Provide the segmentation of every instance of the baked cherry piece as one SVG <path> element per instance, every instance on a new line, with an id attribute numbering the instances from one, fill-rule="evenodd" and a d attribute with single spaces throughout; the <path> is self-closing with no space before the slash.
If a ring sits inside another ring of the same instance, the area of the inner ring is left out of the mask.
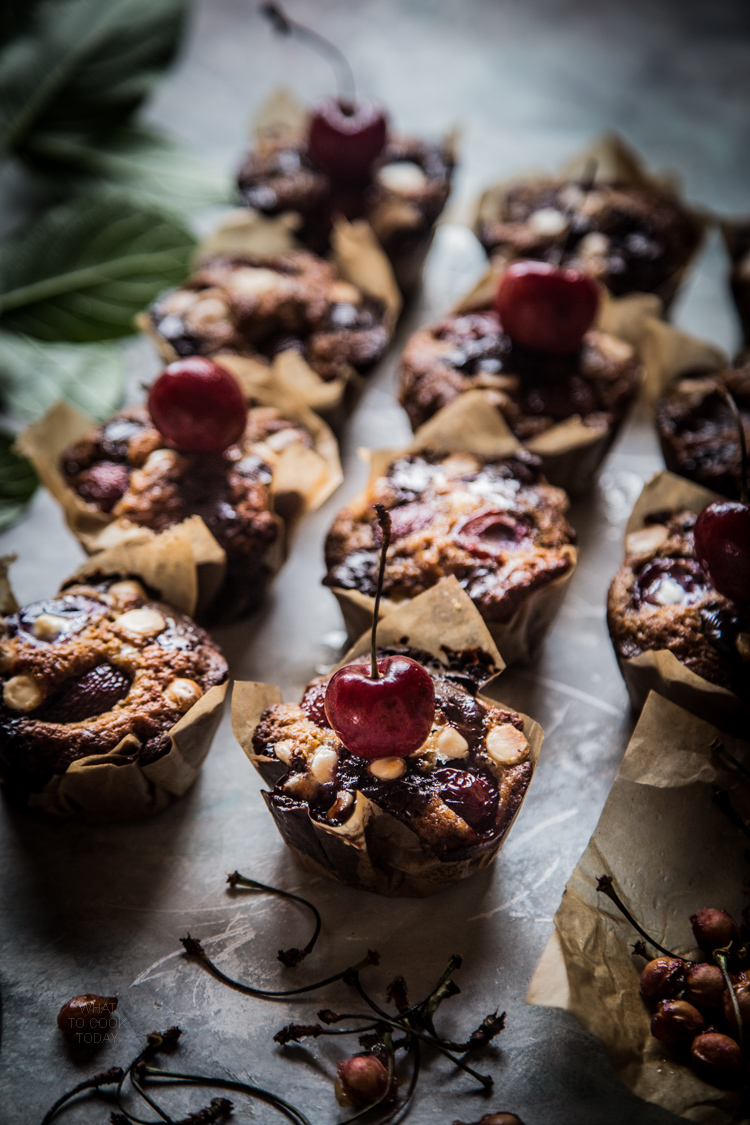
<path id="1" fill-rule="evenodd" d="M 308 155 L 314 164 L 333 179 L 347 181 L 364 181 L 368 179 L 372 165 L 386 144 L 387 122 L 384 112 L 375 104 L 368 101 L 351 101 L 340 98 L 330 98 L 316 107 L 310 117 L 308 140 Z"/>
<path id="2" fill-rule="evenodd" d="M 219 453 L 238 441 L 244 432 L 247 419 L 247 405 L 237 382 L 229 372 L 211 360 L 200 357 L 189 357 L 170 364 L 152 384 L 148 398 L 148 408 L 154 423 L 169 445 L 182 452 Z"/>
<path id="3" fill-rule="evenodd" d="M 495 303 L 504 331 L 515 344 L 530 349 L 560 354 L 573 352 L 579 347 L 585 334 L 594 322 L 599 304 L 599 292 L 596 282 L 581 270 L 561 268 L 540 261 L 519 261 L 509 266 L 499 282 Z"/>
<path id="4" fill-rule="evenodd" d="M 413 658 L 398 655 L 377 659 L 376 639 L 378 616 L 387 548 L 390 540 L 391 520 L 384 506 L 377 504 L 376 511 L 382 534 L 381 556 L 373 618 L 370 664 L 352 664 L 339 669 L 329 680 L 325 698 L 325 713 L 332 728 L 348 751 L 369 760 L 386 757 L 405 757 L 417 750 L 429 735 L 435 717 L 435 698 L 433 682 L 428 672 Z"/>
<path id="5" fill-rule="evenodd" d="M 434 772 L 433 777 L 440 783 L 441 797 L 445 804 L 464 819 L 470 826 L 480 831 L 494 817 L 497 807 L 499 795 L 497 789 L 487 778 L 451 767 L 445 767 Z"/>

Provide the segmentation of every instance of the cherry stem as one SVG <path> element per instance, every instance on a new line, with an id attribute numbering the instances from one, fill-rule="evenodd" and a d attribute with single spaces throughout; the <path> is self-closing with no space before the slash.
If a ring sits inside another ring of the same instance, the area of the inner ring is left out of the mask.
<path id="1" fill-rule="evenodd" d="M 747 1059 L 741 1014 L 733 983 L 728 972 L 728 961 L 731 948 L 731 944 L 713 951 L 712 956 L 721 971 L 731 1002 L 737 1027 L 737 1037 L 746 1065 Z"/>
<path id="2" fill-rule="evenodd" d="M 301 1125 L 312 1125 L 303 1112 L 280 1096 L 250 1083 L 244 1083 L 239 1080 L 169 1071 L 143 1065 L 140 1071 L 142 1078 L 170 1080 L 170 1084 L 184 1083 L 201 1086 L 208 1086 L 245 1093 L 260 1100 L 267 1102 Z"/>
<path id="3" fill-rule="evenodd" d="M 721 386 L 721 390 L 732 412 L 737 427 L 740 450 L 740 503 L 748 504 L 748 491 L 750 487 L 748 480 L 748 453 L 743 420 L 735 399 L 726 386 Z"/>
<path id="4" fill-rule="evenodd" d="M 260 11 L 270 22 L 277 33 L 305 42 L 327 59 L 333 69 L 339 93 L 339 99 L 344 110 L 349 106 L 353 112 L 356 102 L 356 95 L 354 77 L 350 64 L 340 49 L 320 34 L 300 23 L 289 18 L 278 4 L 271 2 L 261 4 Z"/>
<path id="5" fill-rule="evenodd" d="M 91 1090 L 98 1090 L 103 1086 L 120 1083 L 125 1076 L 120 1067 L 114 1067 L 107 1071 L 96 1075 L 79 1083 L 72 1089 L 60 1097 L 45 1115 L 43 1119 L 42 1125 L 48 1125 L 65 1103 L 78 1094 Z"/>
<path id="6" fill-rule="evenodd" d="M 322 922 L 320 914 L 316 907 L 309 901 L 292 893 L 269 886 L 248 878 L 236 871 L 227 876 L 227 882 L 231 888 L 242 887 L 254 890 L 260 890 L 300 904 L 307 908 L 312 914 L 315 919 L 315 927 L 313 935 L 303 949 L 293 948 L 278 951 L 278 958 L 286 967 L 293 968 L 303 960 L 313 949 L 321 932 Z"/>
<path id="7" fill-rule="evenodd" d="M 606 874 L 598 878 L 597 891 L 605 894 L 617 907 L 624 916 L 644 939 L 656 949 L 667 956 L 674 957 L 674 953 L 659 943 L 641 927 L 624 904 L 614 889 L 612 877 Z"/>
<path id="8" fill-rule="evenodd" d="M 373 616 L 371 640 L 371 678 L 376 681 L 380 678 L 377 661 L 377 628 L 386 560 L 386 555 L 390 540 L 392 523 L 390 515 L 382 504 L 374 504 L 377 515 L 377 520 L 382 533 L 382 544 Z"/>

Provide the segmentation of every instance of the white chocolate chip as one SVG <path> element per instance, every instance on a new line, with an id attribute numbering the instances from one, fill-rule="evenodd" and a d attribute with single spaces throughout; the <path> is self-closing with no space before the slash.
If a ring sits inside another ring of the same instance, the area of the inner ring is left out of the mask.
<path id="1" fill-rule="evenodd" d="M 292 739 L 285 739 L 276 743 L 273 749 L 276 758 L 284 764 L 289 765 L 296 745 Z"/>
<path id="2" fill-rule="evenodd" d="M 686 601 L 686 590 L 679 582 L 668 576 L 664 576 L 661 580 L 652 596 L 655 603 L 662 606 L 668 606 L 680 604 Z"/>
<path id="3" fill-rule="evenodd" d="M 606 255 L 609 249 L 610 241 L 608 237 L 600 232 L 590 232 L 582 238 L 578 244 L 577 250 L 577 254 L 582 257 L 596 257 Z"/>
<path id="4" fill-rule="evenodd" d="M 164 693 L 168 701 L 178 710 L 184 713 L 192 707 L 203 695 L 203 691 L 199 684 L 188 678 L 175 678 L 168 686 Z"/>
<path id="5" fill-rule="evenodd" d="M 233 270 L 227 281 L 227 287 L 241 296 L 260 296 L 275 289 L 279 285 L 280 277 L 275 271 L 263 268 L 247 267 L 242 267 Z"/>
<path id="6" fill-rule="evenodd" d="M 657 550 L 666 540 L 668 536 L 668 530 L 664 525 L 655 524 L 628 533 L 625 541 L 626 553 L 638 555 L 651 553 Z"/>
<path id="7" fill-rule="evenodd" d="M 138 600 L 145 601 L 147 597 L 144 587 L 138 582 L 134 580 L 123 580 L 115 583 L 110 586 L 108 592 L 113 601 L 119 603 L 128 602 L 134 600 Z"/>
<path id="8" fill-rule="evenodd" d="M 48 642 L 54 641 L 59 637 L 66 625 L 66 619 L 62 616 L 50 614 L 40 614 L 35 621 L 32 630 L 33 635 L 36 639 Z"/>
<path id="9" fill-rule="evenodd" d="M 333 781 L 338 761 L 338 752 L 333 748 L 325 745 L 318 748 L 315 752 L 310 765 L 310 772 L 317 782 L 324 784 Z"/>
<path id="10" fill-rule="evenodd" d="M 388 190 L 407 195 L 419 194 L 427 184 L 427 178 L 423 169 L 416 163 L 409 161 L 398 161 L 382 166 L 377 173 L 377 178 L 380 184 Z"/>
<path id="11" fill-rule="evenodd" d="M 228 317 L 229 310 L 226 304 L 218 297 L 212 296 L 199 301 L 191 308 L 185 319 L 191 327 L 199 331 L 210 328 Z"/>
<path id="12" fill-rule="evenodd" d="M 42 693 L 39 687 L 30 676 L 22 674 L 12 677 L 5 683 L 3 691 L 3 699 L 6 706 L 17 711 L 27 712 L 36 708 L 42 702 Z"/>
<path id="13" fill-rule="evenodd" d="M 442 755 L 447 758 L 462 758 L 467 756 L 469 748 L 467 741 L 455 728 L 448 726 L 439 735 L 437 741 L 437 748 Z"/>
<path id="14" fill-rule="evenodd" d="M 120 629 L 138 637 L 149 637 L 159 635 L 166 627 L 166 622 L 162 614 L 155 610 L 147 607 L 131 610 L 115 618 L 114 624 Z"/>
<path id="15" fill-rule="evenodd" d="M 529 744 L 523 733 L 510 724 L 492 726 L 486 738 L 486 747 L 488 755 L 497 765 L 504 766 L 514 765 L 528 758 Z"/>
<path id="16" fill-rule="evenodd" d="M 555 237 L 563 233 L 568 228 L 568 221 L 563 213 L 554 208 L 546 207 L 533 212 L 529 217 L 528 223 L 533 232 L 542 236 Z"/>
<path id="17" fill-rule="evenodd" d="M 371 775 L 380 780 L 395 780 L 402 776 L 406 770 L 406 766 L 403 759 L 395 756 L 380 758 L 373 761 L 368 765 L 368 771 Z"/>
<path id="18" fill-rule="evenodd" d="M 356 306 L 360 304 L 362 300 L 362 293 L 356 286 L 349 282 L 341 280 L 337 280 L 330 285 L 327 296 L 332 303 L 343 304 L 348 304 Z"/>

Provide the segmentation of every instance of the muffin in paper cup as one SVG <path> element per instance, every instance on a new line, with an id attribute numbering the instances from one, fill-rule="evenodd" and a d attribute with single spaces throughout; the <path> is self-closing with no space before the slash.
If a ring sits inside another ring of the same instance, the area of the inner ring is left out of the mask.
<path id="1" fill-rule="evenodd" d="M 177 527 L 145 543 L 110 549 L 87 561 L 52 597 L 18 608 L 4 577 L 0 649 L 0 778 L 10 801 L 60 818 L 102 823 L 137 820 L 155 815 L 186 793 L 197 777 L 221 718 L 227 683 L 227 664 L 215 643 L 189 616 L 196 603 L 198 585 L 190 536 Z"/>
<path id="2" fill-rule="evenodd" d="M 289 222 L 243 210 L 230 212 L 198 248 L 194 272 L 184 285 L 161 296 L 135 320 L 168 363 L 187 355 L 203 355 L 218 359 L 234 354 L 246 356 L 265 368 L 271 380 L 290 386 L 305 403 L 330 421 L 339 425 L 355 402 L 367 373 L 387 350 L 401 307 L 401 298 L 388 261 L 366 222 L 337 218 L 331 236 L 331 260 L 294 248 Z"/>
<path id="3" fill-rule="evenodd" d="M 541 458 L 548 481 L 575 496 L 588 490 L 644 380 L 640 345 L 646 327 L 660 306 L 655 296 L 638 294 L 615 299 L 601 290 L 597 320 L 575 352 L 563 356 L 517 347 L 503 331 L 493 301 L 504 270 L 500 267 L 490 269 L 445 318 L 412 334 L 404 350 L 400 364 L 399 397 L 419 440 L 434 422 L 444 430 L 452 421 L 452 411 L 463 395 L 482 396 L 486 412 L 500 415 L 510 439 Z"/>
<path id="4" fill-rule="evenodd" d="M 669 178 L 652 174 L 634 151 L 618 135 L 608 133 L 586 148 L 556 175 L 522 174 L 488 188 L 478 202 L 474 230 L 492 261 L 507 263 L 515 259 L 534 258 L 583 269 L 599 280 L 618 296 L 638 292 L 655 293 L 668 309 L 702 242 L 708 217 L 683 201 Z"/>
<path id="5" fill-rule="evenodd" d="M 327 425 L 286 386 L 271 381 L 263 367 L 244 357 L 224 357 L 222 365 L 238 379 L 251 406 L 243 442 L 221 455 L 181 455 L 166 447 L 143 406 L 125 409 L 99 427 L 66 403 L 58 403 L 20 435 L 17 445 L 34 464 L 42 481 L 63 507 L 68 524 L 89 554 L 125 542 L 146 541 L 172 524 L 182 523 L 191 535 L 199 582 L 198 616 L 226 620 L 250 611 L 262 597 L 265 585 L 285 559 L 287 535 L 300 515 L 319 506 L 341 482 L 337 444 Z M 228 522 L 225 501 L 242 513 Z"/>
<path id="6" fill-rule="evenodd" d="M 720 496 L 669 472 L 661 472 L 647 483 L 628 521 L 625 540 L 626 560 L 610 587 L 608 602 L 608 624 L 619 666 L 634 708 L 639 711 L 652 691 L 728 731 L 738 733 L 747 732 L 750 719 L 750 623 L 741 619 L 738 608 L 712 588 L 693 555 L 692 530 L 696 515 Z"/>
<path id="7" fill-rule="evenodd" d="M 454 578 L 449 578 L 387 616 L 379 625 L 378 654 L 411 654 L 431 673 L 436 691 L 436 720 L 425 744 L 407 758 L 382 758 L 370 763 L 347 752 L 330 728 L 323 709 L 328 677 L 319 677 L 307 687 L 300 706 L 282 703 L 279 689 L 269 684 L 235 683 L 233 695 L 233 728 L 239 743 L 270 789 L 263 795 L 283 839 L 306 870 L 357 888 L 389 896 L 429 896 L 486 867 L 497 853 L 518 812 L 535 769 L 543 735 L 537 723 L 475 692 L 502 670 L 503 662 L 479 615 Z M 339 667 L 368 654 L 369 633 L 352 646 Z"/>
<path id="8" fill-rule="evenodd" d="M 697 1125 L 728 1125 L 746 1120 L 737 1091 L 716 1088 L 701 1078 L 687 1064 L 688 1055 L 654 1038 L 650 1032 L 651 1012 L 639 993 L 640 975 L 647 961 L 632 951 L 639 934 L 607 897 L 596 890 L 600 876 L 611 875 L 615 889 L 636 920 L 664 946 L 687 958 L 696 956 L 689 916 L 703 907 L 719 907 L 739 918 L 747 900 L 742 876 L 746 839 L 713 801 L 715 786 L 727 791 L 732 804 L 746 821 L 750 815 L 747 784 L 740 773 L 720 751 L 721 746 L 746 769 L 750 766 L 750 744 L 734 738 L 653 692 L 648 698 L 589 844 L 570 877 L 554 921 L 554 930 L 536 968 L 526 999 L 527 1003 L 563 1009 L 571 1013 L 586 1030 L 599 1038 L 616 1075 L 635 1095 Z"/>
<path id="9" fill-rule="evenodd" d="M 432 419 L 406 450 L 399 452 L 381 450 L 371 455 L 369 484 L 336 517 L 324 545 L 327 571 L 324 581 L 338 600 L 351 643 L 366 630 L 372 621 L 379 552 L 373 505 L 381 502 L 390 513 L 393 531 L 385 568 L 381 616 L 389 615 L 446 576 L 454 574 L 479 611 L 506 664 L 530 660 L 554 618 L 578 559 L 574 533 L 565 519 L 569 501 L 563 490 L 546 484 L 539 459 L 518 448 L 496 411 L 487 411 L 480 392 L 469 392 Z"/>
<path id="10" fill-rule="evenodd" d="M 309 111 L 290 90 L 279 89 L 265 102 L 256 118 L 254 143 L 238 173 L 239 197 L 252 214 L 284 221 L 293 230 L 297 242 L 322 255 L 328 252 L 335 215 L 342 214 L 367 222 L 390 264 L 401 292 L 410 295 L 420 283 L 423 262 L 433 238 L 434 228 L 448 198 L 455 161 L 456 138 L 452 134 L 435 143 L 390 134 L 384 148 L 375 161 L 369 179 L 363 184 L 337 183 L 313 163 L 308 154 Z"/>

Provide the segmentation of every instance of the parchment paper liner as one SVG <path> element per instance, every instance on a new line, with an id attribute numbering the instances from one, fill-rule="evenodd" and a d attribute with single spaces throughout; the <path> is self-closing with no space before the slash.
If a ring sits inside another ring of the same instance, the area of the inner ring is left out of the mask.
<path id="1" fill-rule="evenodd" d="M 210 688 L 179 720 L 170 730 L 171 749 L 156 761 L 142 766 L 134 756 L 141 746 L 134 734 L 128 734 L 108 753 L 86 756 L 72 763 L 62 775 L 54 775 L 41 791 L 28 795 L 27 805 L 59 818 L 98 823 L 122 822 L 147 818 L 160 812 L 187 792 L 197 778 L 221 719 L 227 686 L 227 682 Z M 138 578 L 158 593 L 159 599 L 188 614 L 198 589 L 190 535 L 182 528 L 176 527 L 144 544 L 131 544 L 104 552 L 84 563 L 63 585 L 76 581 L 84 581 L 91 575 L 119 575 Z M 8 559 L 3 559 L 0 586 L 4 582 Z"/>
<path id="2" fill-rule="evenodd" d="M 624 186 L 640 186 L 655 187 L 676 197 L 683 207 L 688 209 L 701 228 L 701 235 L 688 260 L 659 287 L 656 294 L 668 309 L 699 250 L 708 221 L 707 216 L 693 207 L 689 207 L 679 196 L 675 177 L 670 174 L 655 174 L 647 168 L 637 153 L 616 133 L 608 133 L 599 137 L 583 149 L 561 168 L 554 178 L 548 173 L 521 173 L 493 185 L 482 193 L 477 204 L 474 228 L 476 234 L 482 221 L 493 221 L 504 214 L 508 190 L 522 181 L 533 182 L 559 178 L 582 179 L 589 174 L 592 160 L 596 162 L 595 182 L 609 182 Z M 499 249 L 492 253 L 492 261 L 508 263 L 514 256 Z"/>
<path id="3" fill-rule="evenodd" d="M 526 998 L 528 1003 L 561 1008 L 572 1013 L 587 1030 L 600 1038 L 617 1075 L 635 1094 L 699 1125 L 722 1125 L 740 1120 L 738 1096 L 702 1082 L 670 1049 L 649 1035 L 649 1012 L 639 996 L 639 978 L 644 962 L 631 954 L 637 934 L 610 901 L 596 891 L 598 876 L 612 874 L 618 892 L 639 922 L 667 947 L 689 956 L 693 953 L 689 916 L 702 906 L 718 906 L 739 916 L 745 902 L 740 878 L 744 838 L 711 801 L 714 783 L 731 792 L 731 800 L 747 821 L 750 816 L 747 787 L 736 770 L 727 769 L 712 750 L 718 730 L 652 692 L 640 718 L 596 828 L 568 883 L 555 919 L 555 929 L 537 967 Z M 726 749 L 750 766 L 750 745 L 722 735 Z"/>
<path id="4" fill-rule="evenodd" d="M 585 425 L 579 415 L 572 415 L 523 445 L 542 459 L 545 474 L 550 483 L 567 490 L 574 497 L 590 490 L 597 470 L 616 437 L 624 417 L 611 428 L 601 425 Z M 624 340 L 633 347 L 645 370 L 646 361 L 641 352 L 641 342 L 660 305 L 659 299 L 650 294 L 634 294 L 621 298 L 615 298 L 605 292 L 602 286 L 602 299 L 596 325 L 600 330 Z M 475 425 L 490 414 L 500 419 L 509 452 L 521 447 L 493 403 L 494 391 L 477 388 L 461 395 L 439 411 L 416 431 L 415 441 L 423 444 L 431 439 L 436 430 L 443 442 L 453 427 L 464 446 L 468 436 L 460 402 L 473 395 Z M 452 312 L 463 313 L 485 309 L 492 306 L 498 282 L 505 267 L 496 263 L 457 304 Z"/>
<path id="5" fill-rule="evenodd" d="M 238 380 L 247 397 L 261 404 L 278 407 L 285 417 L 304 426 L 313 438 L 313 449 L 295 443 L 278 453 L 259 445 L 259 451 L 274 469 L 271 490 L 273 506 L 286 522 L 288 530 L 301 515 L 320 506 L 340 484 L 342 476 L 337 444 L 327 424 L 307 406 L 296 392 L 283 381 L 276 382 L 262 364 L 240 356 L 222 356 L 222 363 Z M 154 538 L 155 532 L 122 520 L 115 520 L 84 501 L 68 486 L 59 469 L 60 456 L 70 444 L 96 424 L 66 402 L 58 402 L 19 436 L 17 444 L 22 453 L 32 461 L 43 483 L 63 508 L 67 524 L 89 554 L 127 542 L 145 542 Z M 202 613 L 209 605 L 222 583 L 226 562 L 225 553 L 199 517 L 195 516 L 183 522 L 191 537 L 199 587 L 197 612 Z M 286 544 L 278 541 L 269 548 L 265 562 L 272 574 L 285 560 Z"/>
<path id="6" fill-rule="evenodd" d="M 747 252 L 742 252 L 747 244 L 748 227 L 750 229 L 750 216 L 736 219 L 722 219 L 719 224 L 724 243 L 731 260 L 730 285 L 736 309 L 742 328 L 745 347 L 750 347 L 750 260 Z"/>
<path id="7" fill-rule="evenodd" d="M 730 365 L 729 357 L 722 349 L 712 343 L 693 336 L 669 324 L 650 317 L 645 323 L 641 345 L 645 376 L 644 387 L 646 400 L 653 406 L 669 387 L 671 383 L 682 375 L 692 372 L 720 370 Z"/>
<path id="8" fill-rule="evenodd" d="M 346 826 L 330 827 L 314 822 L 306 811 L 299 818 L 272 810 L 279 832 L 306 870 L 352 886 L 393 897 L 429 896 L 487 866 L 501 846 L 519 809 L 494 847 L 476 858 L 443 863 L 423 849 L 416 834 L 358 792 L 355 811 Z M 464 650 L 478 647 L 491 654 L 499 672 L 504 664 L 479 614 L 452 576 L 387 616 L 378 629 L 378 644 L 407 644 L 442 658 L 444 648 Z M 270 786 L 286 771 L 278 762 L 255 755 L 252 744 L 253 734 L 263 709 L 282 700 L 280 691 L 274 685 L 236 682 L 233 694 L 233 730 L 242 748 Z M 533 771 L 537 762 L 543 736 L 540 726 L 523 715 Z M 341 664 L 369 651 L 369 631 L 348 652 Z M 493 705 L 495 701 L 478 696 Z"/>
<path id="9" fill-rule="evenodd" d="M 429 449 L 442 453 L 463 452 L 486 458 L 501 458 L 511 455 L 519 446 L 498 411 L 487 409 L 482 391 L 469 391 L 432 418 L 420 429 L 407 449 L 402 451 L 379 450 L 374 453 L 360 452 L 370 458 L 370 474 L 367 486 L 350 501 L 350 505 L 363 504 L 368 490 L 375 479 L 384 475 L 391 462 L 406 453 Z M 502 655 L 506 665 L 530 660 L 555 616 L 562 601 L 567 583 L 574 571 L 578 554 L 576 546 L 570 545 L 566 552 L 572 564 L 566 574 L 528 593 L 508 622 L 485 621 L 485 625 Z M 371 627 L 375 599 L 356 590 L 331 587 L 340 607 L 350 642 Z M 380 607 L 380 619 L 407 603 L 383 598 Z"/>
<path id="10" fill-rule="evenodd" d="M 636 657 L 627 659 L 617 655 L 619 667 L 629 693 L 632 705 L 638 711 L 642 708 L 650 692 L 654 692 L 723 729 L 738 734 L 749 731 L 750 705 L 727 689 L 709 682 L 683 665 L 669 649 L 645 651 Z M 677 475 L 664 471 L 655 475 L 645 486 L 635 505 L 626 528 L 626 535 L 644 527 L 650 514 L 683 510 L 699 512 L 708 504 L 723 497 Z"/>

